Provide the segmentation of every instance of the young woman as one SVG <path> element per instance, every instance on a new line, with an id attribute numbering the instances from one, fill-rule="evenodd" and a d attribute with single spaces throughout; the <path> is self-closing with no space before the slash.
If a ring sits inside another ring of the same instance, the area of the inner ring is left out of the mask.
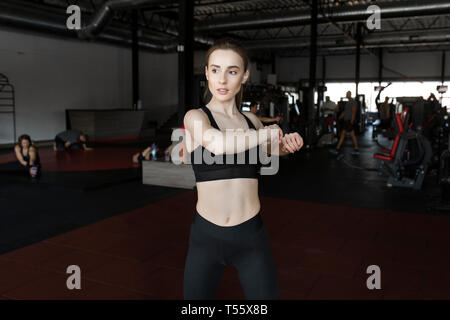
<path id="1" fill-rule="evenodd" d="M 16 157 L 21 166 L 28 171 L 31 177 L 34 178 L 38 177 L 40 170 L 40 160 L 37 148 L 32 144 L 31 139 L 29 135 L 25 134 L 20 136 L 16 145 L 14 149 Z"/>
<path id="2" fill-rule="evenodd" d="M 207 105 L 188 111 L 183 121 L 186 131 L 186 147 L 191 157 L 191 161 L 195 175 L 198 198 L 195 215 L 190 229 L 189 246 L 185 264 L 184 279 L 184 299 L 213 299 L 220 283 L 224 267 L 230 265 L 236 268 L 247 299 L 279 299 L 279 290 L 275 264 L 270 250 L 268 236 L 261 217 L 258 193 L 258 165 L 249 163 L 249 153 L 263 143 L 279 143 L 279 155 L 293 153 L 302 147 L 303 141 L 298 132 L 284 135 L 276 124 L 265 128 L 253 113 L 240 113 L 240 109 L 244 84 L 249 78 L 249 59 L 244 49 L 236 41 L 224 39 L 215 43 L 206 54 L 205 72 L 209 91 L 212 97 Z M 202 158 L 199 164 L 194 155 L 199 151 L 203 154 L 206 150 L 214 156 L 221 156 L 223 161 L 210 164 Z M 225 159 L 231 155 L 236 158 L 239 153 L 245 153 L 246 164 L 229 164 Z M 277 133 L 275 137 L 269 133 L 275 129 Z M 238 143 L 229 144 L 230 138 Z M 241 139 L 244 135 L 252 139 Z M 264 132 L 268 138 L 264 138 Z"/>

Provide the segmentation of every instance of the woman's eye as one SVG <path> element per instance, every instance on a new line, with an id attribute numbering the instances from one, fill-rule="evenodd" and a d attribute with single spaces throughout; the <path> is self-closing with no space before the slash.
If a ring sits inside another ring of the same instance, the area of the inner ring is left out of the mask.
<path id="1" fill-rule="evenodd" d="M 212 69 L 212 72 L 215 73 L 216 73 L 217 69 Z"/>

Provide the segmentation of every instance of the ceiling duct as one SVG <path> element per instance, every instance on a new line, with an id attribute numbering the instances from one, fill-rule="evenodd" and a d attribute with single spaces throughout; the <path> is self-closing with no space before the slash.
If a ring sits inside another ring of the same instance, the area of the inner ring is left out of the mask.
<path id="1" fill-rule="evenodd" d="M 29 30 L 45 32 L 55 35 L 70 37 L 76 37 L 76 33 L 67 29 L 66 23 L 67 15 L 65 10 L 61 10 L 49 8 L 44 11 L 42 7 L 29 3 L 18 1 L 11 2 L 2 0 L 0 3 L 0 24 L 8 26 L 23 28 Z M 127 46 L 131 45 L 131 31 L 129 26 L 115 21 L 107 26 L 103 19 L 110 19 L 110 13 L 107 14 L 100 9 L 96 16 L 92 19 L 93 23 L 89 24 L 86 29 L 84 35 L 98 34 L 97 39 L 101 41 Z M 155 34 L 148 30 L 142 30 L 142 34 L 139 38 L 139 45 L 143 48 L 154 51 L 165 52 L 175 52 L 177 47 L 178 40 L 170 37 L 162 38 L 160 34 Z M 210 44 L 214 41 L 205 37 L 194 37 L 197 42 Z M 134 1 L 136 5 L 142 5 L 143 0 L 138 1 Z M 150 4 L 148 0 L 145 0 L 146 4 Z M 122 0 L 120 5 L 125 5 Z M 155 1 L 150 2 L 155 4 Z M 98 17 L 105 17 L 101 19 Z"/>
<path id="2" fill-rule="evenodd" d="M 170 1 L 154 0 L 111 0 L 104 3 L 101 7 L 94 15 L 94 16 L 89 24 L 81 28 L 78 32 L 78 36 L 83 39 L 90 39 L 94 38 L 99 35 L 102 30 L 107 26 L 114 16 L 114 12 L 118 10 L 129 9 L 141 7 L 145 5 L 155 5 L 167 3 Z"/>
<path id="3" fill-rule="evenodd" d="M 91 39 L 99 35 L 112 19 L 114 15 L 114 10 L 120 10 L 144 7 L 149 5 L 172 4 L 173 0 L 111 0 L 104 3 L 102 7 L 96 12 L 90 24 L 89 24 L 78 31 L 79 37 L 83 39 Z M 213 40 L 205 37 L 198 36 L 193 39 L 200 43 L 209 45 L 213 43 Z M 177 41 L 176 39 L 165 45 L 164 46 L 163 50 L 167 50 L 168 47 L 172 50 L 177 47 Z M 167 30 L 171 35 L 177 37 L 179 33 L 175 30 Z M 155 43 L 146 45 L 154 46 L 158 44 Z"/>
<path id="4" fill-rule="evenodd" d="M 346 22 L 365 21 L 372 13 L 366 11 L 370 4 L 377 4 L 381 10 L 381 19 L 387 19 L 446 14 L 450 14 L 450 1 L 436 0 L 403 1 L 375 3 L 351 6 L 343 6 L 336 8 L 323 9 L 324 16 L 320 11 L 318 18 L 318 23 L 328 23 L 330 19 L 335 22 Z M 266 14 L 242 16 L 242 15 L 226 18 L 216 19 L 196 24 L 195 32 L 220 32 L 236 30 L 266 28 L 271 28 L 287 26 L 309 25 L 311 22 L 311 11 L 309 10 L 293 10 L 289 13 L 285 11 L 281 14 L 272 13 Z"/>

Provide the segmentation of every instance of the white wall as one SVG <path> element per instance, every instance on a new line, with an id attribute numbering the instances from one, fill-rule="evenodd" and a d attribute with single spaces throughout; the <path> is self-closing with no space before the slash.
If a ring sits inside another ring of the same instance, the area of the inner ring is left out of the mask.
<path id="1" fill-rule="evenodd" d="M 440 80 L 441 76 L 441 60 L 442 52 L 392 53 L 391 54 L 384 52 L 384 66 L 412 79 L 427 80 Z M 279 81 L 288 82 L 297 82 L 301 79 L 309 79 L 309 58 L 294 57 L 288 58 L 282 58 L 278 57 L 276 60 L 276 68 Z M 354 81 L 355 73 L 355 55 L 345 55 L 343 56 L 326 56 L 326 79 L 333 81 L 339 80 L 344 82 L 348 81 L 350 82 Z M 362 80 L 378 81 L 378 60 L 376 56 L 368 54 L 361 55 L 360 76 Z M 406 79 L 399 74 L 383 70 L 383 77 L 403 81 Z M 322 79 L 322 57 L 318 57 L 317 62 L 317 79 Z M 450 64 L 446 63 L 446 76 L 450 77 Z"/>
<path id="2" fill-rule="evenodd" d="M 410 77 L 415 78 L 429 78 L 433 77 L 438 81 L 441 77 L 441 68 L 442 52 L 424 52 L 422 53 L 402 53 L 387 55 L 385 55 L 385 65 Z M 450 65 L 446 62 L 446 75 L 450 75 Z M 386 72 L 386 76 L 394 76 L 391 72 Z M 450 56 L 447 52 L 447 61 Z"/>
<path id="3" fill-rule="evenodd" d="M 158 126 L 162 125 L 170 116 L 177 112 L 178 106 L 178 57 L 177 53 L 165 54 L 157 54 L 143 51 L 140 55 L 140 94 L 143 105 L 143 108 L 151 111 L 151 118 L 158 122 Z"/>
<path id="4" fill-rule="evenodd" d="M 106 44 L 80 41 L 74 39 L 56 38 L 43 35 L 12 30 L 0 30 L 0 72 L 6 75 L 15 87 L 17 121 L 17 134 L 29 133 L 34 140 L 51 139 L 59 132 L 65 129 L 65 109 L 80 108 L 100 109 L 115 108 L 132 108 L 131 49 Z M 175 112 L 178 99 L 177 62 L 176 54 L 157 54 L 142 52 L 140 58 L 141 99 L 144 107 L 155 112 L 155 120 L 162 123 L 166 115 Z M 13 138 L 11 118 L 0 114 L 0 143 L 11 143 Z"/>
<path id="5" fill-rule="evenodd" d="M 309 77 L 309 60 L 306 58 L 296 57 L 292 57 L 282 58 L 276 57 L 276 65 L 277 81 L 290 82 L 298 82 L 302 78 L 304 79 Z"/>

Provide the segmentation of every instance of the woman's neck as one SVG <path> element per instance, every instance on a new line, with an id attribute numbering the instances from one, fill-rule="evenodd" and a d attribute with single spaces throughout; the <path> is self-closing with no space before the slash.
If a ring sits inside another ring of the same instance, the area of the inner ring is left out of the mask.
<path id="1" fill-rule="evenodd" d="M 236 102 L 233 96 L 233 99 L 226 101 L 217 101 L 216 99 L 212 98 L 210 102 L 208 103 L 208 107 L 213 111 L 219 113 L 221 113 L 230 117 L 234 116 L 235 114 L 239 113 L 239 111 L 236 106 Z"/>

